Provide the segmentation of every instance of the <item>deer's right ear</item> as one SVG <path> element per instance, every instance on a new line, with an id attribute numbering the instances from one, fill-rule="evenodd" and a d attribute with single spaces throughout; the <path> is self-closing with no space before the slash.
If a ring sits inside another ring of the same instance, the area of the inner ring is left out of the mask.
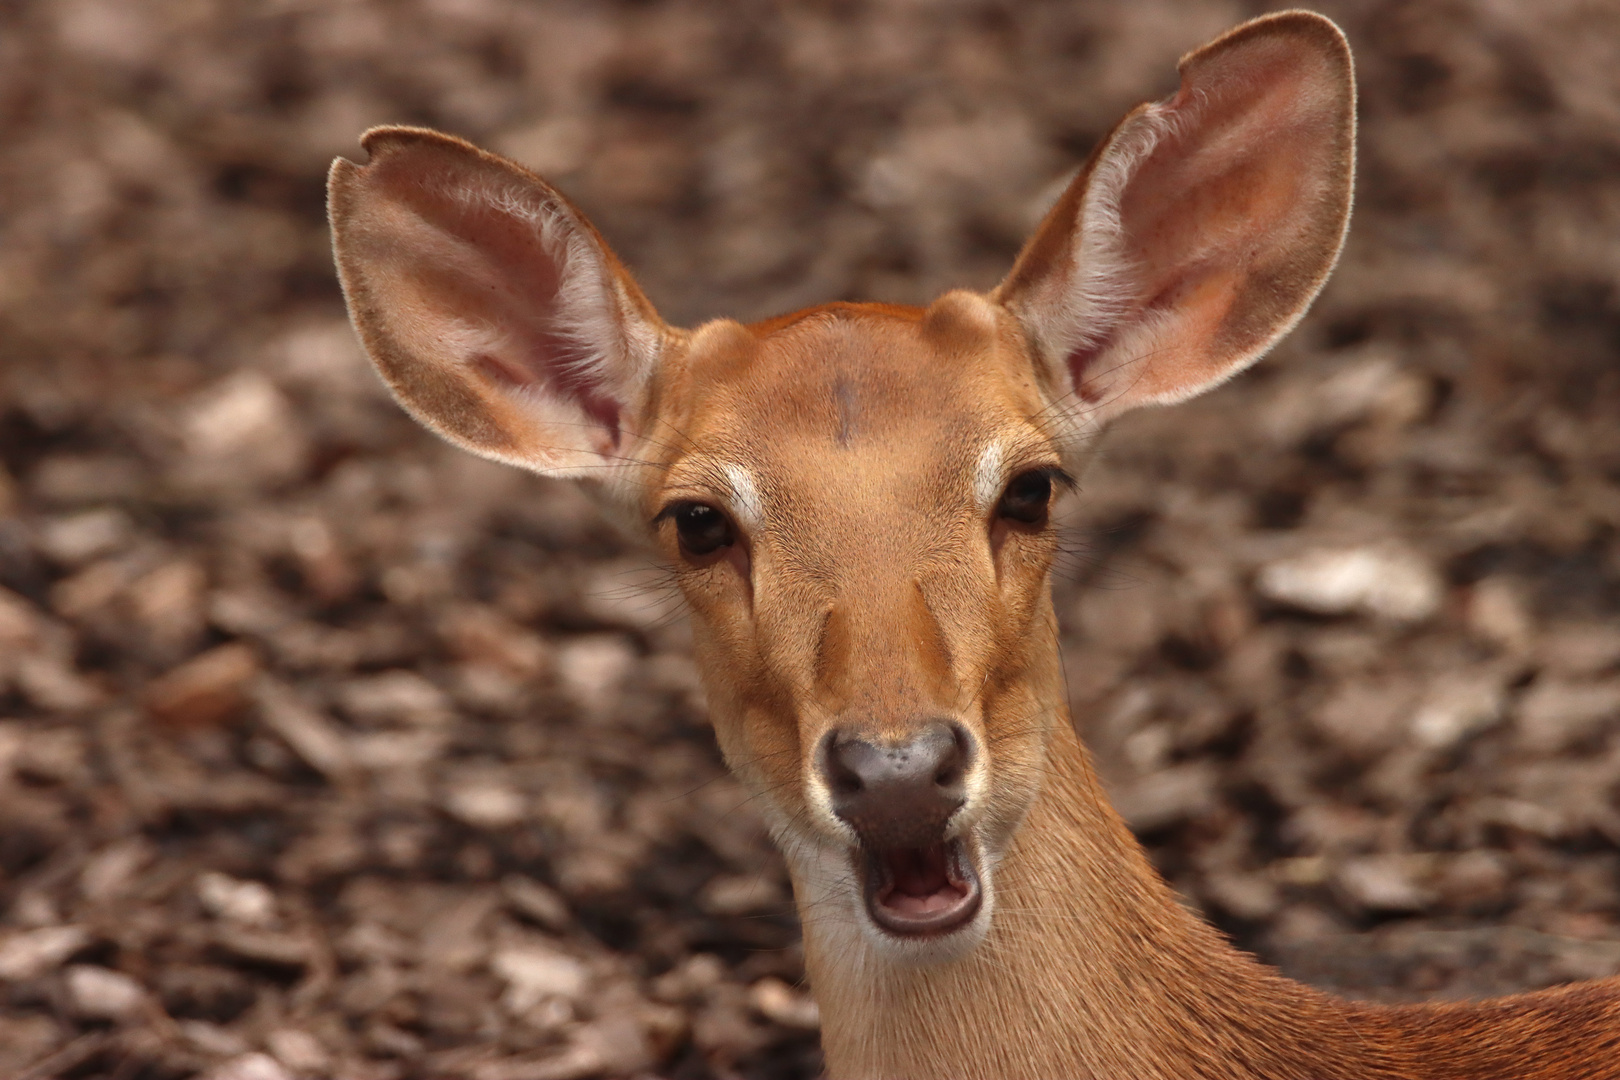
<path id="1" fill-rule="evenodd" d="M 336 261 L 352 321 L 381 376 L 404 407 L 433 431 L 476 454 L 554 475 L 608 478 L 642 421 L 660 352 L 673 335 L 582 214 L 550 186 L 521 167 L 450 136 L 422 129 L 388 127 L 369 130 L 361 140 L 371 159 L 364 167 L 339 158 L 329 176 L 329 209 Z"/>

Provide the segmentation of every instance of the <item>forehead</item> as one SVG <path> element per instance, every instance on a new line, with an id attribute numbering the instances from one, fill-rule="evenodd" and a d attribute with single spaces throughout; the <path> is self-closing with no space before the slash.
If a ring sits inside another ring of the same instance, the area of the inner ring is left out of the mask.
<path id="1" fill-rule="evenodd" d="M 1006 456 L 1028 456 L 1052 449 L 1041 425 L 1043 403 L 1031 369 L 991 304 L 961 293 L 954 302 L 940 301 L 929 310 L 840 304 L 811 310 L 789 320 L 698 334 L 689 363 L 688 386 L 701 388 L 684 411 L 685 456 L 693 466 L 739 465 L 783 483 L 798 475 L 832 481 L 837 475 L 858 475 L 869 481 L 955 471 L 981 457 L 992 442 Z"/>

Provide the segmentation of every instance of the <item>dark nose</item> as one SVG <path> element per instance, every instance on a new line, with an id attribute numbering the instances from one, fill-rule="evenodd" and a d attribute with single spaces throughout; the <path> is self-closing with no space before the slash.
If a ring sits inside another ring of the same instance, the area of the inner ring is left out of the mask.
<path id="1" fill-rule="evenodd" d="M 940 842 L 947 819 L 965 802 L 964 779 L 969 757 L 969 735 L 959 725 L 941 720 L 929 722 L 902 743 L 877 743 L 843 730 L 831 731 L 823 742 L 820 766 L 831 793 L 833 810 L 855 830 L 865 844 L 879 850 L 930 846 Z"/>

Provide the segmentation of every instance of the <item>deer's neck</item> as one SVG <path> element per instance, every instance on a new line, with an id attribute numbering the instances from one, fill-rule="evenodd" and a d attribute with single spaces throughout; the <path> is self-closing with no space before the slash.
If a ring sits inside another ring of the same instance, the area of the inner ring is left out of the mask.
<path id="1" fill-rule="evenodd" d="M 899 966 L 875 950 L 859 927 L 837 912 L 805 912 L 806 953 L 810 979 L 822 1011 L 822 1036 L 829 1074 L 834 1077 L 1070 1077 L 1096 1080 L 1335 1076 L 1363 1075 L 1340 1067 L 1360 1053 L 1342 1004 L 1276 975 L 1229 947 L 1218 934 L 1180 906 L 1102 794 L 1080 743 L 1064 721 L 1054 735 L 1046 784 L 994 876 L 995 910 L 987 939 L 959 961 L 927 966 Z"/>

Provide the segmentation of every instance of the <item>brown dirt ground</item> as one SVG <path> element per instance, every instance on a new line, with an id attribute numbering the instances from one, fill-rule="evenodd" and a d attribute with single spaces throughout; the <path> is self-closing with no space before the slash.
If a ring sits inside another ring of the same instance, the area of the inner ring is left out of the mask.
<path id="1" fill-rule="evenodd" d="M 378 390 L 343 321 L 323 227 L 323 168 L 371 123 L 403 120 L 453 130 L 539 167 L 588 209 L 672 321 L 759 316 L 829 298 L 923 301 L 949 285 L 990 286 L 1065 174 L 1128 105 L 1171 89 L 1176 55 L 1267 4 L 1149 0 L 510 2 L 506 0 L 13 0 L 0 10 L 0 1076 L 135 1078 L 813 1076 L 820 1066 L 784 870 L 711 743 L 677 605 L 648 557 L 620 539 L 573 489 L 468 459 L 419 432 Z M 1327 3 L 1353 39 L 1363 82 L 1359 210 L 1344 263 L 1308 321 L 1259 369 L 1194 406 L 1133 417 L 1112 433 L 1074 508 L 1074 554 L 1057 581 L 1073 703 L 1115 793 L 1167 876 L 1242 945 L 1316 982 L 1379 999 L 1485 993 L 1620 970 L 1620 78 L 1620 8 L 1595 0 Z"/>

